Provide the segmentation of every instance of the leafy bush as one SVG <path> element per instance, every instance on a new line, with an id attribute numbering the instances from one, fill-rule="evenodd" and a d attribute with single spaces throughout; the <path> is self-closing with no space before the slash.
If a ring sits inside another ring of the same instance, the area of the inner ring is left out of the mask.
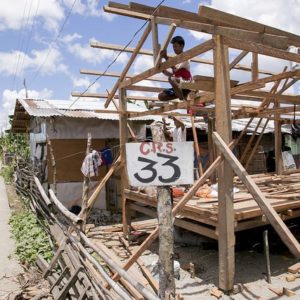
<path id="1" fill-rule="evenodd" d="M 15 156 L 17 156 L 21 157 L 25 160 L 29 158 L 30 151 L 29 146 L 29 144 L 26 135 L 22 134 L 15 134 L 10 132 L 8 133 L 7 133 L 1 137 L 0 138 L 0 149 L 1 155 L 4 153 L 9 153 Z"/>
<path id="2" fill-rule="evenodd" d="M 3 176 L 4 179 L 6 183 L 11 183 L 13 179 L 14 170 L 14 166 L 12 163 L 11 165 L 7 165 L 3 166 L 2 167 L 0 170 L 0 175 Z"/>
<path id="3" fill-rule="evenodd" d="M 47 234 L 38 222 L 36 216 L 32 212 L 26 211 L 24 212 L 13 214 L 10 219 L 10 224 L 12 228 L 12 233 L 16 241 L 16 254 L 22 263 L 27 263 L 32 264 L 36 259 L 38 254 L 44 257 L 45 260 L 49 262 L 53 256 L 53 252 L 49 243 Z"/>

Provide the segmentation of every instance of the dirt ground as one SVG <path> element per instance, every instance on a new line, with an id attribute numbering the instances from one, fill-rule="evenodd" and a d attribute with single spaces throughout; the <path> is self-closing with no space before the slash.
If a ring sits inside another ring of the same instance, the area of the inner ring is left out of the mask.
<path id="1" fill-rule="evenodd" d="M 300 278 L 296 278 L 292 283 L 286 280 L 288 266 L 289 267 L 298 261 L 291 256 L 274 231 L 270 227 L 266 227 L 269 233 L 271 272 L 272 278 L 272 283 L 268 284 L 266 280 L 266 260 L 263 252 L 262 233 L 262 229 L 244 231 L 236 236 L 236 254 L 235 258 L 236 262 L 235 286 L 233 294 L 228 295 L 223 295 L 220 299 L 230 299 L 243 300 L 256 299 L 265 300 L 286 299 L 300 299 Z M 211 295 L 211 290 L 218 285 L 218 258 L 217 243 L 211 240 L 207 240 L 200 237 L 189 232 L 181 232 L 180 236 L 176 238 L 175 252 L 176 260 L 179 261 L 181 267 L 180 274 L 180 280 L 176 280 L 177 293 L 181 294 L 185 300 L 207 299 L 218 299 Z M 153 245 L 151 253 L 142 257 L 146 265 L 150 268 L 153 262 L 157 260 L 157 254 L 158 244 Z M 285 287 L 297 293 L 290 297 L 284 295 L 280 296 L 270 290 L 269 287 L 274 287 L 278 289 Z M 290 222 L 289 226 L 293 229 L 293 233 L 300 238 L 300 220 Z M 195 265 L 195 278 L 193 279 L 188 271 L 190 262 Z"/>
<path id="2" fill-rule="evenodd" d="M 300 299 L 300 277 L 291 282 L 286 281 L 287 271 L 288 267 L 296 263 L 297 259 L 293 258 L 274 231 L 271 227 L 266 227 L 269 233 L 270 255 L 272 279 L 272 284 L 266 283 L 266 263 L 263 251 L 262 235 L 263 229 L 250 230 L 239 233 L 236 237 L 236 254 L 235 258 L 236 262 L 235 287 L 234 293 L 230 295 L 223 295 L 220 299 L 231 299 L 242 300 L 257 299 L 264 300 L 287 299 Z M 180 279 L 176 279 L 176 283 L 177 293 L 181 294 L 185 300 L 204 299 L 202 300 L 218 299 L 211 295 L 211 290 L 218 285 L 218 259 L 217 242 L 186 231 L 176 230 L 175 259 L 179 262 L 181 267 L 180 274 Z M 151 251 L 146 251 L 142 258 L 147 266 L 152 270 L 153 264 L 157 259 L 158 242 L 151 246 Z M 8 185 L 6 187 L 9 200 L 9 204 L 12 210 L 21 210 L 22 206 L 12 186 Z M 283 296 L 278 296 L 268 288 L 271 287 L 281 288 L 285 287 L 297 293 L 293 297 Z M 288 225 L 297 238 L 300 239 L 300 219 L 290 221 Z M 193 263 L 195 267 L 195 278 L 191 278 L 189 267 L 190 263 Z"/>

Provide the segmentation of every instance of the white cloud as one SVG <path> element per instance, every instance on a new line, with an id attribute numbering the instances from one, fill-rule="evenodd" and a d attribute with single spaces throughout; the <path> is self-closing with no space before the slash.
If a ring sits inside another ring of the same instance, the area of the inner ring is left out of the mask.
<path id="1" fill-rule="evenodd" d="M 136 58 L 134 63 L 132 67 L 133 69 L 134 74 L 140 73 L 144 71 L 153 67 L 153 60 L 152 56 L 149 56 L 141 55 Z"/>
<path id="2" fill-rule="evenodd" d="M 113 20 L 115 17 L 115 15 L 109 13 L 105 13 L 102 8 L 103 4 L 98 0 L 90 0 L 84 1 L 87 3 L 83 3 L 82 0 L 77 0 L 73 8 L 73 12 L 82 15 L 86 16 L 101 17 L 106 20 L 109 21 Z M 70 9 L 73 6 L 74 0 L 63 0 L 64 4 Z"/>
<path id="3" fill-rule="evenodd" d="M 91 87 L 92 82 L 94 82 L 87 77 L 73 77 L 72 80 L 74 89 L 79 88 L 83 88 L 83 90 L 87 89 L 89 87 L 88 93 L 94 93 L 98 92 L 99 87 L 101 86 L 99 82 L 94 83 Z"/>
<path id="4" fill-rule="evenodd" d="M 50 30 L 57 30 L 60 22 L 64 16 L 64 12 L 63 8 L 59 3 L 59 1 L 53 0 L 42 1 L 38 0 L 26 1 L 28 0 L 2 0 L 0 3 L 0 31 L 9 29 L 18 30 L 24 27 L 30 28 L 32 24 L 34 17 L 39 18 L 43 20 L 44 28 Z"/>
<path id="5" fill-rule="evenodd" d="M 74 42 L 74 41 L 82 38 L 82 36 L 81 35 L 77 33 L 72 33 L 74 34 L 68 34 L 62 37 L 60 40 L 64 43 L 68 44 Z"/>
<path id="6" fill-rule="evenodd" d="M 211 0 L 211 6 L 217 9 L 234 14 L 238 15 L 242 17 L 250 19 L 272 26 L 285 30 L 293 32 L 297 34 L 299 30 L 300 22 L 299 18 L 300 10 L 300 4 L 299 0 L 288 0 L 284 1 L 280 0 L 267 0 L 263 1 L 257 0 L 248 0 L 238 1 L 238 6 L 236 0 Z"/>
<path id="7" fill-rule="evenodd" d="M 71 43 L 67 45 L 67 50 L 76 57 L 94 65 L 99 64 L 106 60 L 110 62 L 115 59 L 119 52 L 109 50 L 105 49 L 100 49 L 92 48 L 89 44 L 83 45 L 82 45 L 78 43 L 72 44 Z M 126 53 L 121 53 L 116 62 L 121 64 L 125 63 L 128 59 L 128 57 Z"/>
<path id="8" fill-rule="evenodd" d="M 44 75 L 48 75 L 53 74 L 59 72 L 68 73 L 67 66 L 62 63 L 62 58 L 61 54 L 58 49 L 52 48 L 50 52 L 49 49 L 39 50 L 32 50 L 31 54 L 27 55 L 24 53 L 19 51 L 5 52 L 0 52 L 0 70 L 1 74 L 7 76 L 14 75 L 16 70 L 17 65 L 16 63 L 19 59 L 18 69 L 16 75 L 17 77 L 23 75 L 23 72 L 30 71 L 36 71 L 39 67 L 39 73 Z"/>
<path id="9" fill-rule="evenodd" d="M 4 130 L 2 129 L 7 129 L 8 125 L 8 116 L 12 114 L 13 114 L 15 105 L 16 99 L 21 99 L 26 97 L 26 93 L 25 89 L 22 89 L 18 91 L 17 90 L 13 90 L 5 89 L 2 94 L 2 102 L 0 108 L 0 131 Z M 48 99 L 52 96 L 53 92 L 46 88 L 40 91 L 34 90 L 28 90 L 28 96 L 29 98 L 40 99 Z"/>

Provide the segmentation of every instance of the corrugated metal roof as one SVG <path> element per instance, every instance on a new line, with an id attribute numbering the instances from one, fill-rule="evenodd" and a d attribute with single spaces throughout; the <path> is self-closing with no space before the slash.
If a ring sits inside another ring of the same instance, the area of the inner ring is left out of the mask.
<path id="1" fill-rule="evenodd" d="M 94 112 L 97 110 L 105 110 L 104 101 L 78 101 L 74 103 L 72 100 L 59 100 L 25 99 L 18 99 L 19 102 L 30 116 L 41 117 L 50 117 L 54 116 L 61 117 L 86 118 L 93 118 L 107 120 L 119 120 L 119 114 L 110 113 L 111 111 L 116 110 L 115 106 L 111 103 L 107 108 L 108 112 Z M 132 103 L 128 103 L 127 107 L 128 111 L 138 112 L 144 110 L 144 108 L 139 106 Z M 143 121 L 154 120 L 160 117 L 152 116 L 144 116 L 142 117 L 132 118 L 129 120 L 138 121 Z"/>

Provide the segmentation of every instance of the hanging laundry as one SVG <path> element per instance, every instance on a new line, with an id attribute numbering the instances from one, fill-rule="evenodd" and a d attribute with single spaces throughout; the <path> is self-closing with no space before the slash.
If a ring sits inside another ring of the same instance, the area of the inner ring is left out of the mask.
<path id="1" fill-rule="evenodd" d="M 81 171 L 82 172 L 84 176 L 89 177 L 97 176 L 98 174 L 98 167 L 102 165 L 102 160 L 100 154 L 96 151 L 94 150 L 86 156 L 82 164 Z"/>
<path id="2" fill-rule="evenodd" d="M 107 165 L 112 164 L 113 160 L 113 157 L 112 152 L 110 148 L 105 148 L 101 150 L 100 151 L 101 158 L 102 162 L 102 165 Z"/>

